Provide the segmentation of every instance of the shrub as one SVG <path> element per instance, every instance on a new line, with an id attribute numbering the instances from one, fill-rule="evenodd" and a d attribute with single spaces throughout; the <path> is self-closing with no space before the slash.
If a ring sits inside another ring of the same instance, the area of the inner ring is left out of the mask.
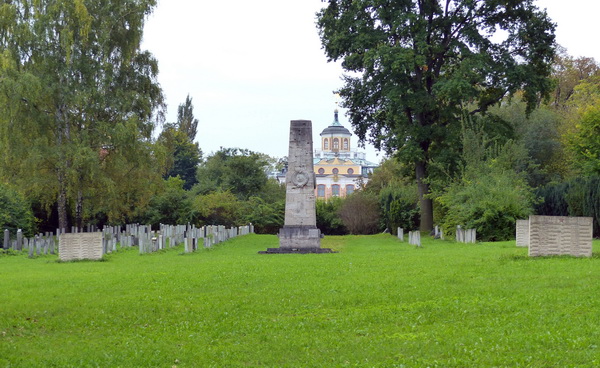
<path id="1" fill-rule="evenodd" d="M 276 234 L 284 224 L 285 201 L 280 201 L 272 203 L 268 203 L 261 198 L 257 197 L 251 197 L 244 205 L 245 209 L 243 218 L 246 223 L 253 223 L 256 234 Z"/>
<path id="2" fill-rule="evenodd" d="M 457 225 L 477 230 L 479 240 L 488 241 L 508 240 L 513 238 L 516 220 L 526 218 L 532 213 L 536 199 L 533 190 L 527 182 L 527 168 L 531 164 L 525 147 L 510 140 L 501 145 L 490 141 L 476 121 L 466 121 L 463 130 L 463 149 L 462 158 L 464 163 L 460 177 L 438 192 L 435 199 L 441 206 L 441 212 L 445 214 L 442 219 L 442 226 L 448 234 L 454 233 Z"/>
<path id="3" fill-rule="evenodd" d="M 544 200 L 536 206 L 535 213 L 539 215 L 558 216 L 581 216 L 593 218 L 593 228 L 594 236 L 600 236 L 600 177 L 595 176 L 590 177 L 576 178 L 566 182 L 548 185 L 537 190 L 537 194 Z"/>
<path id="4" fill-rule="evenodd" d="M 154 225 L 161 224 L 171 224 L 169 225 L 185 224 L 191 221 L 191 209 L 192 205 L 189 192 L 184 189 L 185 181 L 178 177 L 170 177 L 163 182 L 163 190 L 152 198 L 141 222 Z"/>
<path id="5" fill-rule="evenodd" d="M 379 227 L 379 204 L 376 196 L 361 192 L 356 192 L 345 199 L 339 211 L 339 215 L 343 224 L 351 234 L 372 234 L 377 232 Z"/>
<path id="6" fill-rule="evenodd" d="M 417 228 L 419 223 L 419 211 L 417 192 L 416 186 L 412 185 L 399 185 L 399 183 L 395 183 L 396 185 L 391 184 L 382 189 L 379 194 L 379 202 L 381 210 L 381 218 L 382 228 L 387 228 L 390 232 L 395 234 L 398 227 L 402 228 L 406 230 L 411 230 Z"/>
<path id="7" fill-rule="evenodd" d="M 228 191 L 217 191 L 204 195 L 200 195 L 195 198 L 193 206 L 194 210 L 194 222 L 198 225 L 221 225 L 229 227 L 234 226 L 243 225 L 241 220 L 240 213 L 242 204 L 235 195 Z"/>
<path id="8" fill-rule="evenodd" d="M 498 171 L 493 171 L 474 178 L 462 179 L 450 185 L 444 194 L 436 199 L 445 208 L 445 215 L 442 222 L 442 226 L 448 233 L 452 233 L 458 224 L 466 228 L 476 228 L 478 235 L 478 239 L 485 241 L 495 241 L 513 239 L 516 220 L 526 218 L 533 212 L 532 208 L 535 198 L 533 191 L 528 185 L 523 177 L 511 171 L 502 172 Z"/>
<path id="9" fill-rule="evenodd" d="M 348 233 L 339 215 L 339 210 L 341 209 L 344 199 L 338 197 L 334 197 L 327 200 L 317 199 L 316 204 L 316 218 L 317 226 L 324 235 L 343 235 Z"/>

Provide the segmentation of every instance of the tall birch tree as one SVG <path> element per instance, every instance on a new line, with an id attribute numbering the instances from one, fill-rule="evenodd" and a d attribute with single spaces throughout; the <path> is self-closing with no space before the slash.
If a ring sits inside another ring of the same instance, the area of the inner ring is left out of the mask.
<path id="1" fill-rule="evenodd" d="M 151 168 L 159 157 L 153 151 L 151 135 L 155 125 L 162 118 L 163 96 L 156 79 L 158 71 L 157 62 L 149 52 L 140 49 L 144 22 L 156 4 L 154 0 L 14 0 L 0 4 L 0 128 L 2 132 L 0 146 L 5 158 L 0 169 L 3 179 L 21 183 L 21 188 L 50 207 L 56 205 L 60 228 L 67 228 L 70 214 L 80 226 L 86 212 L 84 206 L 104 209 L 111 218 L 116 219 L 143 202 L 147 194 L 140 193 L 159 173 Z"/>

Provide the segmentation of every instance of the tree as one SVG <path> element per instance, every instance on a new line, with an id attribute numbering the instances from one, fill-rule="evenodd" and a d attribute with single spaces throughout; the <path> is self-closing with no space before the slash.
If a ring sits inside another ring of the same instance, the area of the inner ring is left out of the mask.
<path id="1" fill-rule="evenodd" d="M 30 204 L 18 193 L 6 185 L 0 184 L 0 231 L 7 229 L 15 236 L 18 229 L 22 229 L 24 235 L 28 237 L 33 236 L 35 229 L 35 220 L 31 210 Z"/>
<path id="2" fill-rule="evenodd" d="M 189 139 L 190 143 L 194 141 L 197 133 L 198 120 L 194 118 L 192 100 L 188 93 L 188 95 L 184 104 L 179 105 L 178 109 L 177 122 L 177 129 L 185 133 Z"/>
<path id="3" fill-rule="evenodd" d="M 433 225 L 433 207 L 429 194 L 430 162 L 451 156 L 453 142 L 457 143 L 461 116 L 465 113 L 485 112 L 489 106 L 520 90 L 530 112 L 540 98 L 549 94 L 552 85 L 549 79 L 554 52 L 554 26 L 545 13 L 535 7 L 532 0 L 502 0 L 480 1 L 444 0 L 330 0 L 328 6 L 319 13 L 317 22 L 323 47 L 330 60 L 342 60 L 342 66 L 349 74 L 344 76 L 345 83 L 339 92 L 348 111 L 351 122 L 360 140 L 370 139 L 376 147 L 392 152 L 413 168 L 419 192 L 422 230 L 430 230 Z"/>
<path id="4" fill-rule="evenodd" d="M 168 169 L 165 178 L 178 176 L 185 181 L 184 189 L 189 190 L 197 183 L 196 172 L 203 156 L 198 144 L 194 142 L 197 131 L 198 120 L 194 118 L 192 100 L 188 94 L 185 103 L 178 105 L 178 115 L 176 124 L 166 124 L 158 140 L 167 149 L 167 165 Z"/>
<path id="5" fill-rule="evenodd" d="M 560 180 L 568 175 L 570 171 L 569 164 L 564 145 L 561 141 L 561 131 L 564 119 L 557 110 L 546 104 L 542 104 L 534 111 L 527 115 L 526 106 L 517 95 L 512 99 L 490 109 L 490 114 L 485 118 L 479 119 L 485 121 L 491 116 L 497 117 L 509 124 L 514 134 L 505 137 L 521 141 L 526 148 L 529 156 L 537 168 L 530 167 L 527 173 L 529 183 L 534 187 L 547 184 L 552 181 Z M 490 137 L 499 145 L 507 142 L 497 137 Z"/>
<path id="6" fill-rule="evenodd" d="M 156 79 L 158 71 L 157 63 L 150 53 L 140 50 L 144 20 L 156 4 L 156 0 L 69 0 L 41 1 L 15 0 L 0 4 L 0 126 L 4 139 L 0 143 L 0 148 L 8 159 L 1 175 L 19 183 L 21 188 L 36 196 L 49 207 L 56 202 L 60 228 L 66 228 L 69 203 L 80 226 L 85 212 L 84 201 L 98 208 L 113 208 L 112 204 L 119 204 L 119 212 L 111 211 L 111 217 L 121 217 L 142 204 L 147 197 L 149 184 L 160 178 L 156 169 L 158 161 L 151 142 L 154 125 L 162 116 L 163 96 Z"/>
<path id="7" fill-rule="evenodd" d="M 567 128 L 565 129 L 564 136 L 568 150 L 573 154 L 573 166 L 581 173 L 585 175 L 596 175 L 600 174 L 600 84 L 600 74 L 588 78 L 580 83 L 575 87 L 572 95 L 567 103 L 570 111 L 568 115 Z"/>
<path id="8" fill-rule="evenodd" d="M 168 224 L 172 225 L 185 224 L 191 221 L 192 211 L 192 200 L 189 195 L 184 189 L 185 181 L 178 177 L 170 177 L 165 180 L 161 191 L 154 196 L 152 198 L 147 209 L 139 222 L 146 224 Z"/>
<path id="9" fill-rule="evenodd" d="M 380 166 L 375 169 L 364 188 L 365 192 L 370 193 L 378 197 L 381 212 L 380 216 L 383 229 L 387 228 L 392 233 L 396 233 L 398 227 L 410 230 L 415 229 L 418 222 L 419 212 L 416 185 L 408 177 L 406 166 L 401 163 L 395 157 L 391 157 L 382 162 Z"/>
<path id="10" fill-rule="evenodd" d="M 543 199 L 536 204 L 535 212 L 539 215 L 556 216 L 581 216 L 593 218 L 593 231 L 594 237 L 600 236 L 600 176 L 593 176 L 583 177 L 579 176 L 567 181 L 560 183 L 553 183 L 537 189 L 536 194 Z"/>
<path id="11" fill-rule="evenodd" d="M 240 213 L 242 209 L 242 203 L 235 195 L 228 191 L 216 191 L 204 195 L 200 195 L 195 198 L 193 202 L 194 218 L 194 223 L 201 225 L 220 225 L 229 227 L 234 226 L 239 226 L 243 225 Z"/>
<path id="12" fill-rule="evenodd" d="M 600 107 L 595 105 L 586 108 L 581 114 L 581 117 L 576 125 L 576 129 L 569 137 L 569 148 L 574 154 L 574 165 L 582 173 L 586 175 L 600 175 Z"/>
<path id="13" fill-rule="evenodd" d="M 573 94 L 577 85 L 581 82 L 589 78 L 600 74 L 600 67 L 594 59 L 589 57 L 582 57 L 574 58 L 566 53 L 566 49 L 559 47 L 557 55 L 554 62 L 552 75 L 555 80 L 556 86 L 553 99 L 553 105 L 558 108 L 565 108 L 567 102 Z"/>
<path id="14" fill-rule="evenodd" d="M 203 165 L 199 168 L 197 176 L 199 183 L 196 188 L 199 193 L 208 193 L 212 191 L 230 191 L 241 199 L 246 199 L 252 196 L 259 195 L 262 189 L 266 184 L 268 179 L 265 171 L 269 165 L 268 156 L 245 149 L 233 148 L 222 148 L 207 158 Z"/>
<path id="15" fill-rule="evenodd" d="M 197 143 L 191 141 L 185 132 L 178 129 L 171 124 L 167 124 L 165 128 L 158 138 L 158 143 L 165 147 L 167 160 L 167 171 L 164 176 L 165 179 L 171 177 L 179 177 L 184 180 L 184 189 L 189 190 L 198 182 L 196 176 L 198 167 L 201 161 L 202 153 Z"/>

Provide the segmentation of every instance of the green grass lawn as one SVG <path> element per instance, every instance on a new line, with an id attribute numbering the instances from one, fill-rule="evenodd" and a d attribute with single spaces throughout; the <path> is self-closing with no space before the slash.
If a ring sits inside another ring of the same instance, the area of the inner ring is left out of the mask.
<path id="1" fill-rule="evenodd" d="M 123 250 L 107 256 L 104 262 L 59 263 L 54 255 L 28 259 L 26 255 L 0 256 L 0 367 L 446 367 L 600 367 L 600 242 L 594 242 L 595 257 L 588 259 L 561 257 L 529 259 L 525 248 L 516 248 L 514 242 L 465 244 L 423 238 L 423 248 L 412 247 L 389 235 L 326 237 L 321 245 L 340 251 L 335 254 L 301 255 L 257 255 L 257 251 L 279 246 L 276 236 L 252 235 L 236 238 L 211 249 L 184 255 L 181 247 L 154 254 L 139 255 L 137 249 Z"/>

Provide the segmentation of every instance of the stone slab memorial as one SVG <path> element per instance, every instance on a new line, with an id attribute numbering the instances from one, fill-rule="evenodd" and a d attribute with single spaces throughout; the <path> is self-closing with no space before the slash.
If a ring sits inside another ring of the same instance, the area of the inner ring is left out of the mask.
<path id="1" fill-rule="evenodd" d="M 104 253 L 103 240 L 103 235 L 100 231 L 95 233 L 79 233 L 61 234 L 59 238 L 59 257 L 61 261 L 86 260 L 101 260 Z"/>
<path id="2" fill-rule="evenodd" d="M 288 170 L 286 176 L 286 195 L 284 227 L 279 230 L 279 248 L 269 248 L 259 254 L 290 253 L 332 253 L 331 249 L 320 247 L 321 233 L 316 226 L 316 202 L 315 193 L 316 181 L 314 173 L 313 160 L 312 122 L 307 120 L 292 120 L 290 124 L 289 152 L 288 157 Z"/>
<path id="3" fill-rule="evenodd" d="M 527 247 L 529 244 L 529 220 L 517 220 L 516 223 L 516 246 L 519 247 Z"/>
<path id="4" fill-rule="evenodd" d="M 533 257 L 537 256 L 568 255 L 580 257 L 592 257 L 592 217 L 586 217 L 539 216 L 530 216 L 529 221 L 529 256 Z"/>

